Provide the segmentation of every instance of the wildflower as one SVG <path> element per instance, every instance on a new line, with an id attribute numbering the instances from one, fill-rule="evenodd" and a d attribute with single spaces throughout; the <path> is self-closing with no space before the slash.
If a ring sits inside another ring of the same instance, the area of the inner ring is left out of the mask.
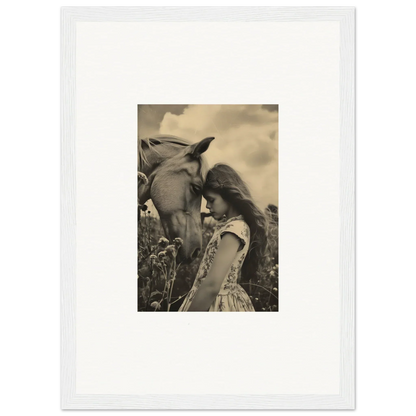
<path id="1" fill-rule="evenodd" d="M 173 240 L 174 244 L 175 245 L 177 249 L 181 246 L 183 245 L 183 240 L 180 238 L 178 237 Z"/>
<path id="2" fill-rule="evenodd" d="M 273 271 L 272 269 L 269 273 L 270 278 L 271 277 L 274 277 L 275 275 L 274 269 Z"/>
<path id="3" fill-rule="evenodd" d="M 275 292 L 279 291 L 278 290 L 275 286 L 272 290 Z"/>
<path id="4" fill-rule="evenodd" d="M 152 263 L 153 262 L 157 259 L 157 256 L 153 254 L 149 257 Z"/>
<path id="5" fill-rule="evenodd" d="M 169 244 L 169 239 L 168 241 L 165 237 L 161 237 L 158 242 L 158 245 L 162 248 L 166 248 Z"/>
<path id="6" fill-rule="evenodd" d="M 144 184 L 148 184 L 148 180 L 147 176 L 143 173 L 142 172 L 138 172 L 137 177 L 138 175 L 138 180 L 139 182 L 143 182 Z"/>
<path id="7" fill-rule="evenodd" d="M 158 256 L 160 260 L 164 259 L 165 258 L 167 253 L 165 252 L 167 251 L 162 251 L 158 253 Z"/>
<path id="8" fill-rule="evenodd" d="M 255 300 L 256 301 L 260 300 L 256 297 Z"/>
<path id="9" fill-rule="evenodd" d="M 170 245 L 166 247 L 166 251 L 167 255 L 173 258 L 174 257 L 176 257 L 177 251 L 175 246 L 174 245 Z"/>
<path id="10" fill-rule="evenodd" d="M 262 311 L 265 311 L 267 309 L 263 308 L 262 307 Z"/>
<path id="11" fill-rule="evenodd" d="M 151 303 L 151 306 L 152 308 L 160 310 L 161 308 L 160 303 L 156 301 L 155 301 Z"/>

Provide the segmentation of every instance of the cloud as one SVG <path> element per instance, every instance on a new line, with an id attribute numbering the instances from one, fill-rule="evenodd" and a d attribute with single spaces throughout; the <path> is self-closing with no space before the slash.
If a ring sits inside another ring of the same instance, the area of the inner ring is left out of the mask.
<path id="1" fill-rule="evenodd" d="M 278 206 L 278 117 L 277 106 L 245 105 L 190 105 L 181 109 L 182 113 L 178 114 L 165 108 L 165 113 L 160 123 L 158 134 L 170 134 L 185 138 L 193 142 L 197 142 L 205 137 L 214 136 L 214 140 L 205 154 L 211 166 L 219 162 L 227 163 L 239 172 L 248 185 L 255 200 L 263 210 L 270 202 Z"/>
<path id="2" fill-rule="evenodd" d="M 278 105 L 263 105 L 261 106 L 264 110 L 265 109 L 272 112 L 277 112 L 278 110 Z"/>
<path id="3" fill-rule="evenodd" d="M 244 155 L 244 159 L 248 165 L 253 167 L 264 166 L 268 164 L 274 160 L 274 156 L 267 147 L 261 147 L 257 143 L 256 148 Z"/>
<path id="4" fill-rule="evenodd" d="M 153 135 L 158 134 L 160 128 L 160 124 L 164 118 L 167 112 L 169 112 L 175 115 L 180 115 L 189 106 L 185 105 L 139 105 L 138 114 L 138 134 L 140 138 L 148 137 Z"/>

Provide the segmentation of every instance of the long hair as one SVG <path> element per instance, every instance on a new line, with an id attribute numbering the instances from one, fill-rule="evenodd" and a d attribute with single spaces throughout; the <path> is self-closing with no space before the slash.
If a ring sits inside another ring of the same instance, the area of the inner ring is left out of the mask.
<path id="1" fill-rule="evenodd" d="M 250 243 L 246 258 L 242 267 L 242 282 L 247 282 L 256 277 L 261 270 L 262 260 L 267 255 L 268 245 L 268 220 L 265 215 L 254 202 L 247 185 L 233 168 L 226 164 L 218 163 L 208 171 L 204 187 L 204 191 L 211 190 L 219 194 L 227 202 L 233 206 L 236 210 L 242 214 L 250 229 Z"/>

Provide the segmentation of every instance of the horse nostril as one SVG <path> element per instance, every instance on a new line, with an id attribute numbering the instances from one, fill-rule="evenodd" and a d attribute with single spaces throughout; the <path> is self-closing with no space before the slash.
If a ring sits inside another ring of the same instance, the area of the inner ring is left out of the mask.
<path id="1" fill-rule="evenodd" d="M 198 248 L 194 250 L 191 256 L 192 259 L 194 260 L 198 255 L 200 251 L 200 249 Z"/>

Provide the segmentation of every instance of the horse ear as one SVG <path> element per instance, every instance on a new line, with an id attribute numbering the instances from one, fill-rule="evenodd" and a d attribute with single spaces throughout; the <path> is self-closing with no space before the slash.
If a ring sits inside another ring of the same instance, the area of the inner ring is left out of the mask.
<path id="1" fill-rule="evenodd" d="M 198 142 L 193 144 L 189 146 L 189 150 L 188 148 L 187 154 L 190 154 L 194 159 L 199 158 L 201 154 L 205 152 L 209 147 L 210 143 L 216 138 L 212 137 L 208 137 Z"/>

